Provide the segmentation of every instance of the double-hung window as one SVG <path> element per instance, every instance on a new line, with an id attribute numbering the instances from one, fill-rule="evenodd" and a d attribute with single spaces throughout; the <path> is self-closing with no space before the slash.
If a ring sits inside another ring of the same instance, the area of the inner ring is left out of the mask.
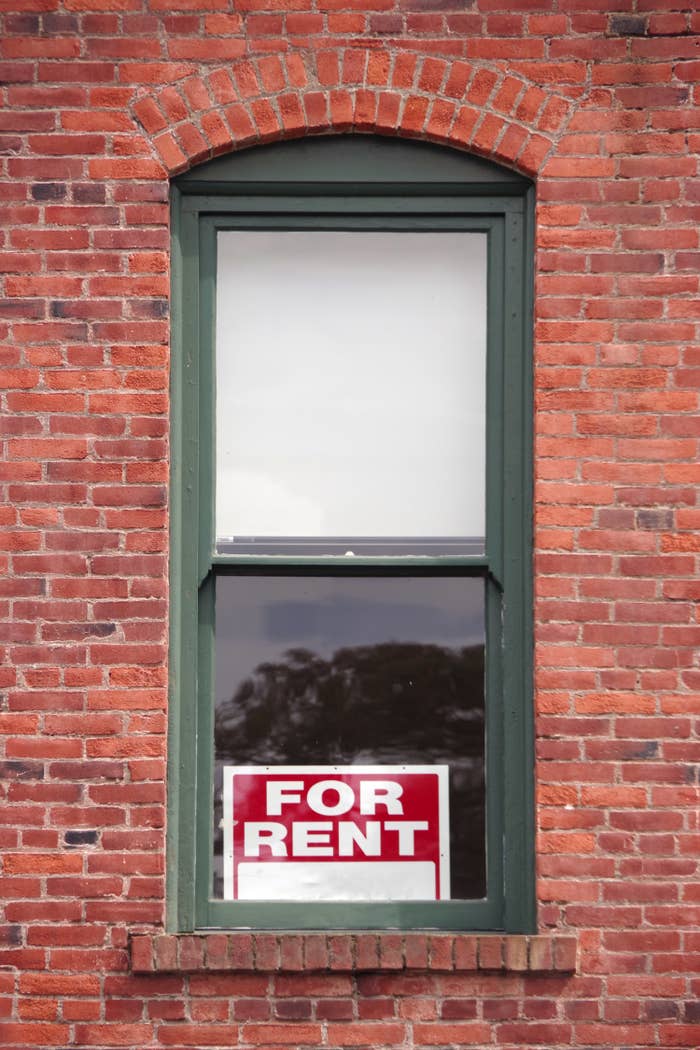
<path id="1" fill-rule="evenodd" d="M 530 327 L 531 186 L 525 179 L 469 155 L 416 143 L 349 135 L 262 147 L 213 161 L 177 179 L 173 191 L 173 481 L 169 885 L 171 928 L 346 928 L 531 929 L 533 920 L 530 583 Z"/>

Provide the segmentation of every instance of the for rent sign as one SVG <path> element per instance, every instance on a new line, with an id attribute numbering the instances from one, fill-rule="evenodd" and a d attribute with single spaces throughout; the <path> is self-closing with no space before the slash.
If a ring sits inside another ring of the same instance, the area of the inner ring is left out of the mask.
<path id="1" fill-rule="evenodd" d="M 433 900 L 450 898 L 448 789 L 448 767 L 444 765 L 424 766 L 257 766 L 224 768 L 224 898 L 248 900 Z"/>

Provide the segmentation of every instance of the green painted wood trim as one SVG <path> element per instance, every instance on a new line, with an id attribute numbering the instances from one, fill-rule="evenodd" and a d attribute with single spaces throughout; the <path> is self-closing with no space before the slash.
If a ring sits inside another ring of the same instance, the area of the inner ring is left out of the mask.
<path id="1" fill-rule="evenodd" d="M 300 556 L 287 557 L 283 555 L 214 555 L 210 563 L 220 571 L 227 567 L 236 572 L 267 570 L 272 574 L 291 568 L 296 572 L 300 569 L 311 571 L 317 570 L 322 574 L 336 573 L 355 574 L 359 570 L 374 570 L 376 575 L 395 570 L 416 573 L 423 571 L 431 574 L 449 570 L 451 575 L 455 575 L 458 569 L 469 575 L 490 570 L 488 559 L 484 557 L 456 556 L 361 556 L 355 555 L 351 558 L 342 555 Z"/>
<path id="2" fill-rule="evenodd" d="M 532 358 L 529 334 L 532 329 L 532 264 L 534 244 L 522 216 L 509 215 L 506 220 L 507 260 L 505 271 L 505 298 L 507 314 L 505 323 L 503 413 L 505 436 L 503 474 L 504 587 L 506 596 L 503 611 L 505 658 L 503 662 L 503 750 L 507 789 L 504 801 L 505 927 L 511 932 L 532 932 L 535 927 L 534 869 L 534 802 L 533 779 L 534 757 L 532 694 L 532 421 Z"/>
<path id="3" fill-rule="evenodd" d="M 500 902 L 484 901 L 400 902 L 311 902 L 307 903 L 210 901 L 207 926 L 212 927 L 281 930 L 287 929 L 310 930 L 364 930 L 381 929 L 488 930 L 501 928 Z"/>
<path id="4" fill-rule="evenodd" d="M 198 707 L 199 733 L 196 750 L 192 757 L 197 769 L 196 802 L 197 813 L 206 815 L 197 821 L 194 853 L 196 898 L 195 903 L 195 927 L 202 928 L 212 925 L 209 909 L 212 882 L 211 859 L 213 854 L 214 734 L 215 614 L 215 577 L 211 573 L 200 588 L 199 598 L 198 669 L 199 698 Z"/>
<path id="5" fill-rule="evenodd" d="M 526 178 L 493 162 L 456 149 L 448 149 L 428 143 L 403 139 L 354 134 L 307 137 L 284 143 L 260 146 L 226 155 L 192 169 L 177 178 L 176 183 L 182 192 L 202 192 L 202 187 L 213 185 L 227 193 L 243 184 L 268 185 L 274 193 L 283 184 L 308 185 L 312 190 L 340 183 L 356 193 L 382 185 L 406 183 L 414 194 L 426 186 L 434 190 L 436 183 L 445 189 L 452 185 L 473 192 L 503 190 L 510 193 L 521 191 L 529 184 Z"/>
<path id="6" fill-rule="evenodd" d="M 411 201 L 374 193 L 358 201 L 327 193 L 315 203 L 302 197 L 297 184 L 289 198 L 182 196 L 173 191 L 173 318 L 182 336 L 173 341 L 171 694 L 170 783 L 177 781 L 181 790 L 169 792 L 168 871 L 168 924 L 170 929 L 236 925 L 263 928 L 348 928 L 535 929 L 534 837 L 531 675 L 532 653 L 531 596 L 531 380 L 530 343 L 532 304 L 533 194 L 524 195 L 522 184 L 512 198 L 420 197 L 420 190 Z M 215 229 L 273 226 L 277 228 L 422 229 L 488 229 L 490 271 L 488 409 L 489 477 L 502 475 L 504 484 L 489 482 L 489 549 L 487 558 L 353 559 L 291 559 L 212 556 L 213 506 Z M 353 574 L 449 574 L 486 576 L 489 647 L 486 758 L 487 763 L 488 901 L 310 905 L 209 901 L 211 847 L 213 624 L 215 574 L 332 574 L 341 571 Z M 196 798 L 205 817 L 197 825 L 194 814 Z M 200 861 L 195 895 L 195 857 Z"/>
<path id="7" fill-rule="evenodd" d="M 467 195 L 441 196 L 427 195 L 419 199 L 410 193 L 410 187 L 395 185 L 382 196 L 377 195 L 362 197 L 352 192 L 352 187 L 340 189 L 334 194 L 321 193 L 305 196 L 291 186 L 287 195 L 262 196 L 258 194 L 238 194 L 226 197 L 214 196 L 191 196 L 182 198 L 182 211 L 217 216 L 251 213 L 261 216 L 273 216 L 275 228 L 285 228 L 279 225 L 281 218 L 289 214 L 300 215 L 302 219 L 318 214 L 363 214 L 369 218 L 373 215 L 408 214 L 415 216 L 444 216 L 451 219 L 459 215 L 500 215 L 513 211 L 522 213 L 524 200 L 520 197 L 474 196 Z"/>
<path id="8" fill-rule="evenodd" d="M 506 261 L 503 216 L 491 220 L 488 236 L 487 356 L 486 369 L 486 475 L 486 555 L 491 571 L 497 579 L 503 581 L 503 509 L 504 505 L 503 464 L 506 429 L 503 413 L 503 378 L 506 367 L 504 323 L 505 305 L 504 270 Z"/>
<path id="9" fill-rule="evenodd" d="M 196 509 L 198 502 L 199 472 L 198 466 L 199 424 L 197 408 L 198 362 L 196 325 L 198 292 L 198 234 L 196 220 L 182 212 L 178 194 L 174 189 L 172 201 L 173 247 L 172 280 L 174 308 L 171 379 L 171 495 L 170 624 L 169 653 L 170 671 L 169 694 L 168 810 L 167 921 L 170 928 L 189 929 L 194 923 L 194 871 L 189 859 L 194 854 L 196 773 L 191 747 L 197 736 L 197 601 L 198 581 L 195 560 L 189 555 L 196 540 Z"/>
<path id="10" fill-rule="evenodd" d="M 254 208 L 225 216 L 202 216 L 201 221 L 203 241 L 207 242 L 220 231 L 251 230 L 297 231 L 384 232 L 408 232 L 412 233 L 457 232 L 489 233 L 498 220 L 489 214 L 477 215 L 467 213 L 447 215 L 410 214 L 403 208 L 400 213 L 394 214 L 387 212 L 347 214 L 341 215 L 337 208 L 325 213 L 305 214 L 301 211 L 291 212 L 287 215 L 259 214 Z M 206 287 L 211 279 L 207 263 L 203 277 Z M 296 205 L 304 203 L 297 199 Z"/>
<path id="11" fill-rule="evenodd" d="M 166 866 L 166 929 L 177 930 L 180 916 L 179 881 L 181 866 L 179 862 L 181 834 L 180 829 L 181 777 L 180 762 L 182 731 L 180 656 L 182 649 L 182 600 L 180 570 L 182 551 L 183 494 L 185 489 L 185 458 L 183 454 L 182 431 L 183 410 L 181 325 L 182 321 L 182 252 L 180 238 L 180 194 L 176 187 L 171 188 L 171 284 L 172 320 L 170 398 L 170 486 L 169 499 L 171 528 L 170 539 L 169 593 L 170 597 L 169 639 L 167 809 L 166 822 L 166 854 L 169 862 Z"/>
<path id="12" fill-rule="evenodd" d="M 212 222 L 199 216 L 198 223 L 200 244 L 198 321 L 199 377 L 198 400 L 200 425 L 198 454 L 200 487 L 198 509 L 197 553 L 200 583 L 204 580 L 211 566 L 211 554 L 214 544 L 214 530 L 216 411 L 215 323 L 217 250 L 216 229 Z"/>
<path id="13" fill-rule="evenodd" d="M 535 818 L 535 762 L 533 652 L 534 643 L 533 620 L 534 586 L 533 511 L 534 466 L 533 457 L 534 406 L 534 375 L 532 345 L 534 313 L 535 203 L 534 187 L 529 188 L 522 220 L 510 217 L 514 257 L 519 252 L 520 264 L 512 274 L 513 291 L 519 290 L 519 310 L 512 320 L 513 353 L 520 352 L 520 366 L 517 379 L 511 386 L 506 404 L 517 401 L 518 409 L 510 439 L 514 460 L 511 474 L 506 471 L 505 485 L 517 482 L 519 503 L 511 518 L 506 517 L 510 541 L 517 553 L 510 568 L 514 586 L 520 599 L 517 615 L 518 623 L 512 625 L 516 647 L 507 667 L 518 680 L 518 706 L 512 731 L 506 735 L 506 763 L 513 762 L 513 776 L 517 777 L 521 795 L 517 802 L 510 793 L 505 832 L 513 846 L 506 851 L 506 926 L 509 931 L 527 933 L 536 931 Z"/>

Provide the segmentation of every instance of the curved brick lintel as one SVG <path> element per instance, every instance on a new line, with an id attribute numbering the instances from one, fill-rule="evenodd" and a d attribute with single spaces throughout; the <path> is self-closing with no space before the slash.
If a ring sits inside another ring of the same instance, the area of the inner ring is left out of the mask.
<path id="1" fill-rule="evenodd" d="M 577 939 L 570 935 L 480 935 L 377 932 L 314 934 L 289 932 L 274 933 L 221 932 L 196 934 L 133 933 L 130 943 L 132 972 L 140 974 L 199 972 L 262 972 L 269 973 L 321 971 L 340 972 L 378 971 L 383 972 L 424 971 L 449 973 L 466 972 L 504 972 L 570 974 L 576 971 Z"/>
<path id="2" fill-rule="evenodd" d="M 537 174 L 571 116 L 572 102 L 545 85 L 538 85 L 495 65 L 425 56 L 416 51 L 394 54 L 381 49 L 339 48 L 316 53 L 289 51 L 283 54 L 244 59 L 206 73 L 189 75 L 179 82 L 138 97 L 132 111 L 168 175 L 173 176 L 216 155 L 252 145 L 310 134 L 361 132 L 412 137 L 464 149 L 512 167 L 531 177 Z"/>

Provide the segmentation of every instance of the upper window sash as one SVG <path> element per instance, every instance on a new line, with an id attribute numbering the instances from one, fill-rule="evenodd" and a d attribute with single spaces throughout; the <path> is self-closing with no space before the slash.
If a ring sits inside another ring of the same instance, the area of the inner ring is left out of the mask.
<path id="1" fill-rule="evenodd" d="M 296 199 L 300 213 L 279 215 L 274 208 L 274 201 L 266 198 L 264 213 L 258 211 L 259 201 L 233 199 L 222 212 L 220 199 L 216 199 L 217 212 L 206 213 L 211 202 L 204 200 L 183 222 L 182 236 L 192 245 L 187 255 L 199 255 L 201 267 L 185 277 L 200 285 L 199 302 L 190 299 L 184 321 L 187 336 L 208 348 L 192 366 L 199 369 L 201 423 L 200 464 L 199 541 L 200 579 L 216 564 L 279 564 L 281 558 L 292 564 L 348 564 L 345 551 L 305 554 L 298 548 L 278 553 L 257 553 L 249 547 L 241 554 L 232 549 L 217 550 L 215 531 L 215 395 L 216 369 L 214 360 L 216 301 L 217 239 L 220 231 L 245 230 L 433 231 L 479 233 L 487 240 L 487 332 L 485 468 L 486 548 L 480 552 L 445 549 L 436 554 L 426 550 L 401 553 L 376 549 L 369 555 L 361 549 L 354 551 L 355 564 L 388 565 L 399 557 L 402 564 L 483 567 L 502 585 L 502 549 L 503 489 L 499 482 L 503 461 L 503 421 L 499 416 L 503 379 L 501 348 L 503 344 L 506 291 L 505 243 L 509 226 L 514 229 L 522 220 L 522 207 L 507 214 L 474 214 L 468 206 L 474 201 L 461 199 L 461 214 L 450 213 L 451 200 L 438 199 L 442 213 L 425 215 L 423 211 L 410 215 L 404 199 L 382 198 L 382 214 L 339 214 L 334 210 L 310 216 L 305 213 L 306 199 Z M 400 215 L 392 210 L 392 205 L 400 205 Z"/>

